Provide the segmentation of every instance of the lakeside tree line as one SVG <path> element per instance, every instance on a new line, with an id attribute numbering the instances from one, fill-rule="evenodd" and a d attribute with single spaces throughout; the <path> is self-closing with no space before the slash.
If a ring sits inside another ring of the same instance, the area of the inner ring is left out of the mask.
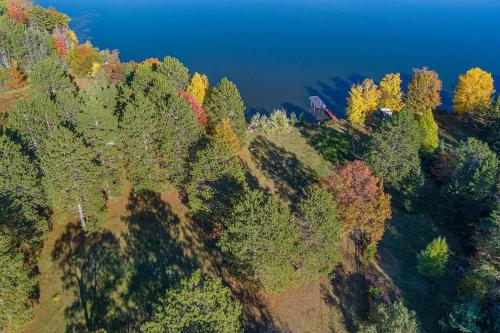
<path id="1" fill-rule="evenodd" d="M 358 158 L 333 167 L 331 175 L 304 189 L 299 189 L 300 199 L 291 203 L 252 184 L 247 171 L 237 155 L 248 139 L 244 103 L 235 84 L 225 78 L 212 87 L 205 75 L 190 72 L 179 60 L 169 57 L 122 64 L 116 51 L 100 51 L 89 43 L 80 43 L 68 27 L 69 17 L 50 8 L 45 9 L 26 1 L 10 0 L 0 3 L 0 85 L 7 90 L 29 88 L 27 97 L 16 103 L 2 121 L 0 143 L 0 327 L 18 331 L 32 316 L 32 301 L 36 300 L 37 260 L 51 222 L 60 223 L 76 218 L 86 234 L 101 233 L 107 220 L 107 206 L 109 199 L 120 195 L 125 183 L 130 183 L 135 193 L 148 192 L 162 193 L 174 188 L 180 192 L 193 220 L 210 230 L 217 248 L 238 276 L 253 276 L 267 292 L 280 292 L 289 287 L 313 281 L 332 272 L 340 260 L 342 239 L 353 238 L 363 257 L 374 257 L 393 206 L 412 212 L 419 211 L 429 175 L 438 183 L 439 195 L 455 228 L 463 230 L 464 237 L 471 245 L 471 258 L 454 302 L 442 320 L 443 328 L 463 332 L 496 331 L 500 326 L 498 319 L 498 227 L 500 214 L 498 210 L 500 102 L 492 102 L 493 82 L 490 74 L 475 68 L 461 76 L 455 92 L 454 110 L 462 122 L 472 125 L 481 139 L 470 138 L 452 147 L 440 143 L 434 113 L 440 102 L 441 82 L 436 72 L 425 68 L 416 70 L 406 92 L 402 94 L 399 74 L 387 74 L 378 85 L 368 79 L 353 86 L 348 96 L 347 116 L 354 127 L 365 125 L 378 108 L 388 108 L 396 112 L 389 119 L 380 123 L 359 147 Z M 143 332 L 184 332 L 189 331 L 240 332 L 242 306 L 221 280 L 196 270 L 156 300 L 150 300 L 155 306 L 139 325 Z M 419 331 L 415 315 L 400 302 L 387 304 L 377 302 L 360 328 L 366 332 Z M 443 274 L 450 252 L 444 238 L 438 238 L 418 255 L 418 272 L 432 279 Z M 274 134 L 287 127 L 286 113 L 275 115 L 249 129 L 274 128 Z M 87 331 L 105 328 L 87 321 Z M 286 125 L 270 126 L 276 122 Z"/>

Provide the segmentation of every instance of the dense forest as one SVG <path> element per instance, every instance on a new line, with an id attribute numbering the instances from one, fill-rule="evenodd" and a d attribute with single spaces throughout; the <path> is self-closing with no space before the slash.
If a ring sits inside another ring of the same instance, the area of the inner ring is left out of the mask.
<path id="1" fill-rule="evenodd" d="M 438 73 L 428 68 L 415 69 L 405 90 L 399 73 L 386 74 L 378 84 L 368 78 L 352 85 L 347 97 L 346 119 L 326 121 L 320 124 L 305 123 L 304 117 L 279 109 L 245 119 L 245 105 L 236 85 L 226 78 L 211 86 L 206 75 L 191 72 L 175 57 L 121 63 L 118 50 L 99 50 L 89 42 L 81 43 L 69 27 L 70 17 L 52 8 L 45 9 L 26 0 L 0 1 L 0 328 L 1 332 L 344 332 L 500 332 L 500 99 L 496 97 L 491 73 L 474 67 L 458 77 L 451 112 L 440 110 L 442 84 Z M 314 313 L 280 316 L 280 307 L 304 306 L 310 297 L 337 310 L 340 319 L 318 319 Z M 326 282 L 321 294 L 295 299 L 281 297 Z M 380 117 L 380 109 L 392 111 L 389 117 Z"/>

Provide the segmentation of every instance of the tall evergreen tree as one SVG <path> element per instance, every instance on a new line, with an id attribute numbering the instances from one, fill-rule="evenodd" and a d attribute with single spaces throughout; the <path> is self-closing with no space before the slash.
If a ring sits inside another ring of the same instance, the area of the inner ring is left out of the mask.
<path id="1" fill-rule="evenodd" d="M 439 144 L 438 130 L 438 126 L 435 120 L 434 121 L 433 111 L 429 109 L 422 112 L 424 113 L 420 116 L 416 116 L 421 130 L 422 140 L 422 145 L 421 147 L 423 152 L 429 153 L 433 153 L 435 151 Z"/>
<path id="2" fill-rule="evenodd" d="M 156 105 L 139 92 L 130 103 L 126 107 L 121 125 L 124 144 L 124 154 L 128 161 L 128 177 L 136 191 L 148 190 L 157 192 L 161 192 L 165 187 L 165 183 L 166 177 L 165 172 L 160 165 L 161 157 L 159 144 L 161 137 L 158 128 L 160 121 Z"/>
<path id="3" fill-rule="evenodd" d="M 46 138 L 50 132 L 56 128 L 60 121 L 58 114 L 59 110 L 49 96 L 40 93 L 36 93 L 23 100 L 18 102 L 10 113 L 10 131 L 23 142 L 24 145 L 34 153 L 39 152 Z"/>
<path id="4" fill-rule="evenodd" d="M 219 223 L 223 217 L 228 216 L 231 210 L 234 201 L 239 198 L 247 186 L 243 169 L 238 159 L 232 152 L 230 144 L 225 140 L 214 138 L 203 148 L 197 152 L 195 161 L 191 167 L 190 178 L 186 188 L 190 208 L 198 216 L 204 220 L 211 223 Z"/>
<path id="5" fill-rule="evenodd" d="M 189 81 L 189 75 L 188 70 L 178 59 L 168 56 L 157 66 L 158 72 L 165 76 L 167 79 L 176 90 L 177 93 L 181 91 L 185 91 L 188 85 Z"/>
<path id="6" fill-rule="evenodd" d="M 206 110 L 208 117 L 210 127 L 213 128 L 224 119 L 229 119 L 231 127 L 240 140 L 243 142 L 246 136 L 245 108 L 242 98 L 235 84 L 226 78 L 223 78 L 216 87 L 211 89 L 205 101 L 204 109 Z"/>
<path id="7" fill-rule="evenodd" d="M 295 264 L 299 263 L 300 250 L 297 246 L 300 238 L 300 231 L 298 223 L 287 205 L 275 198 L 260 191 L 250 191 L 238 202 L 232 213 L 225 221 L 226 229 L 219 243 L 220 247 L 227 257 L 237 265 L 246 268 L 261 281 L 264 288 L 269 291 L 281 291 L 290 283 L 297 278 Z"/>
<path id="8" fill-rule="evenodd" d="M 202 134 L 202 128 L 198 122 L 197 117 L 191 110 L 189 104 L 181 97 L 177 95 L 171 95 L 168 99 L 167 103 L 162 105 L 160 112 L 160 126 L 162 161 L 169 179 L 176 185 L 180 185 L 187 178 L 187 164 L 191 155 L 191 151 L 201 138 Z"/>
<path id="9" fill-rule="evenodd" d="M 59 127 L 50 133 L 44 144 L 43 151 L 40 155 L 41 167 L 44 176 L 43 183 L 49 199 L 60 218 L 77 213 L 81 224 L 86 231 L 95 231 L 101 227 L 105 213 L 105 201 L 102 191 L 102 170 L 96 163 L 95 152 L 84 144 L 82 139 L 69 130 L 63 127 Z"/>
<path id="10" fill-rule="evenodd" d="M 318 187 L 311 187 L 306 192 L 306 197 L 298 204 L 298 210 L 302 228 L 302 243 L 301 248 L 303 248 L 302 261 L 302 267 L 307 280 L 314 280 L 322 275 L 326 276 L 333 271 L 340 257 L 339 248 L 342 233 L 341 222 L 333 197 L 326 189 Z"/>
<path id="11" fill-rule="evenodd" d="M 421 170 L 419 152 L 421 144 L 421 132 L 417 121 L 412 113 L 406 109 L 397 113 L 375 130 L 368 142 L 363 158 L 370 167 L 377 178 L 383 181 L 384 185 L 397 192 L 405 197 L 412 196 L 423 184 L 423 178 Z"/>
<path id="12" fill-rule="evenodd" d="M 33 162 L 26 156 L 22 152 L 21 147 L 5 136 L 0 136 L 0 185 L 0 234 L 10 235 L 15 242 L 19 244 L 29 244 L 35 241 L 40 241 L 47 230 L 47 222 L 43 215 L 46 205 L 46 201 L 44 193 L 39 180 L 39 174 Z"/>
<path id="13" fill-rule="evenodd" d="M 121 168 L 122 166 L 120 146 L 120 133 L 118 127 L 118 119 L 114 114 L 115 98 L 114 89 L 106 87 L 93 87 L 93 90 L 88 90 L 83 96 L 83 106 L 81 111 L 76 118 L 76 128 L 82 135 L 86 143 L 92 147 L 96 153 L 98 162 L 102 167 L 103 173 L 102 178 L 104 182 L 103 188 L 108 195 L 115 195 L 119 193 L 122 176 Z"/>

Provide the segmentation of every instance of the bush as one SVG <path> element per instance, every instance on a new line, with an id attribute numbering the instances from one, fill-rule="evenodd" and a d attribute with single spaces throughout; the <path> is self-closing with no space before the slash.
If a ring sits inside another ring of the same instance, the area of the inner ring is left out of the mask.
<path id="1" fill-rule="evenodd" d="M 274 134 L 286 132 L 291 132 L 293 126 L 295 121 L 296 117 L 292 117 L 288 118 L 285 110 L 278 109 L 273 111 L 269 117 L 262 115 L 258 113 L 253 116 L 250 122 L 249 131 L 254 132 L 266 134 Z"/>
<path id="2" fill-rule="evenodd" d="M 414 311 L 409 311 L 401 301 L 396 302 L 388 305 L 381 304 L 370 309 L 368 321 L 359 328 L 358 332 L 371 333 L 416 333 L 420 331 L 416 319 Z"/>

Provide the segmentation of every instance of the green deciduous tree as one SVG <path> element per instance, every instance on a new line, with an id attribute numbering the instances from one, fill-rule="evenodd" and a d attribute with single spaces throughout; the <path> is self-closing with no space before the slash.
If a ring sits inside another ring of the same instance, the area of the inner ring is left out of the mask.
<path id="1" fill-rule="evenodd" d="M 368 142 L 366 150 L 363 155 L 363 158 L 370 167 L 375 175 L 382 181 L 386 187 L 397 192 L 405 198 L 412 198 L 418 191 L 423 183 L 423 178 L 421 170 L 419 152 L 421 145 L 421 132 L 417 121 L 412 113 L 406 110 L 397 113 L 375 130 Z"/>
<path id="2" fill-rule="evenodd" d="M 449 251 L 448 246 L 444 238 L 438 237 L 428 244 L 426 248 L 418 255 L 417 260 L 417 268 L 420 274 L 427 277 L 434 278 L 441 276 L 444 272 L 448 259 L 449 255 Z"/>
<path id="3" fill-rule="evenodd" d="M 195 161 L 191 167 L 189 181 L 186 188 L 189 205 L 193 213 L 197 215 L 205 221 L 209 223 L 220 223 L 222 218 L 228 215 L 231 211 L 233 202 L 238 199 L 245 190 L 247 186 L 243 169 L 237 157 L 233 154 L 230 144 L 225 140 L 214 138 L 204 147 L 197 152 Z"/>
<path id="4" fill-rule="evenodd" d="M 211 89 L 205 101 L 204 109 L 207 113 L 209 125 L 213 128 L 224 119 L 229 119 L 231 127 L 242 142 L 246 137 L 246 125 L 244 113 L 245 111 L 245 106 L 238 90 L 235 84 L 226 78 L 223 78 L 216 87 Z"/>
<path id="5" fill-rule="evenodd" d="M 447 186 L 448 195 L 454 210 L 469 217 L 479 216 L 484 210 L 490 207 L 491 203 L 491 199 L 499 180 L 500 170 L 500 163 L 496 154 L 489 149 L 488 145 L 474 138 L 469 138 L 467 141 L 461 142 L 455 151 L 457 161 L 454 171 L 454 175 Z"/>
<path id="6" fill-rule="evenodd" d="M 421 116 L 416 116 L 421 130 L 422 140 L 422 150 L 427 153 L 432 153 L 435 151 L 439 144 L 438 130 L 438 126 L 434 118 L 432 110 L 428 109 L 429 110 L 425 110 Z"/>
<path id="7" fill-rule="evenodd" d="M 409 83 L 405 97 L 405 103 L 407 108 L 416 114 L 420 114 L 429 109 L 433 110 L 441 104 L 440 94 L 442 87 L 442 82 L 439 78 L 438 73 L 425 67 L 421 69 L 414 69 L 414 73 L 411 82 Z"/>
<path id="8" fill-rule="evenodd" d="M 219 246 L 229 260 L 239 266 L 244 267 L 258 279 L 266 290 L 278 292 L 282 290 L 297 277 L 295 273 L 295 264 L 301 252 L 297 247 L 300 236 L 299 226 L 288 206 L 279 200 L 260 191 L 250 191 L 236 204 L 232 213 L 223 223 L 227 228 L 219 242 Z"/>
<path id="9" fill-rule="evenodd" d="M 370 333 L 416 333 L 420 332 L 418 323 L 416 319 L 415 312 L 407 309 L 401 301 L 397 301 L 397 302 L 387 305 L 380 304 L 370 309 L 368 322 L 364 323 L 357 332 Z"/>
<path id="10" fill-rule="evenodd" d="M 94 231 L 99 229 L 103 222 L 105 214 L 105 201 L 102 192 L 102 170 L 96 163 L 95 152 L 84 144 L 82 139 L 69 130 L 63 127 L 59 127 L 50 133 L 44 143 L 43 149 L 40 155 L 40 162 L 43 173 L 43 183 L 49 199 L 61 219 L 71 214 L 77 215 L 83 228 L 87 231 Z"/>
<path id="11" fill-rule="evenodd" d="M 160 303 L 155 309 L 152 319 L 141 327 L 141 331 L 145 333 L 182 333 L 186 332 L 227 333 L 234 333 L 242 331 L 240 320 L 242 307 L 234 297 L 230 289 L 224 286 L 219 278 L 214 278 L 207 276 L 198 270 L 193 273 L 191 277 L 182 279 L 178 288 L 169 289 L 164 297 L 160 299 Z"/>

